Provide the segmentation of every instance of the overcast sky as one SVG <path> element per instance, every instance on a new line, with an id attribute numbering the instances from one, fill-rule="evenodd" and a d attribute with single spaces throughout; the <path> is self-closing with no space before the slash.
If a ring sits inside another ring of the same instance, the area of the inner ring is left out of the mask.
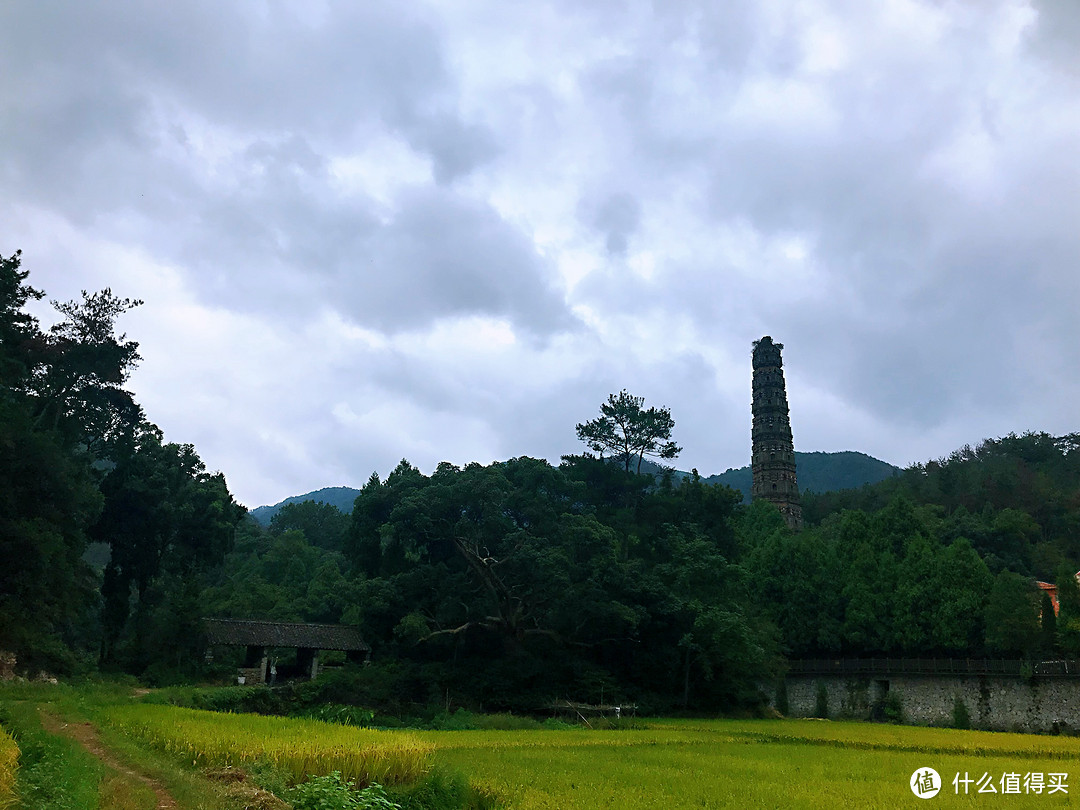
<path id="1" fill-rule="evenodd" d="M 1012 430 L 1080 431 L 1080 4 L 1074 0 L 810 0 L 471 2 L 63 2 L 16 0 L 0 4 L 0 254 L 21 250 L 33 284 L 60 301 L 103 287 L 146 302 L 119 325 L 141 344 L 142 363 L 129 385 L 169 441 L 190 442 L 250 508 L 328 485 L 361 485 L 374 470 L 384 477 L 403 456 L 428 473 L 438 464 L 580 453 L 573 426 L 597 415 L 605 396 L 623 388 L 673 412 L 680 467 L 712 474 L 750 462 L 750 342 L 768 333 L 782 343 L 796 450 L 860 450 L 903 467 Z"/>

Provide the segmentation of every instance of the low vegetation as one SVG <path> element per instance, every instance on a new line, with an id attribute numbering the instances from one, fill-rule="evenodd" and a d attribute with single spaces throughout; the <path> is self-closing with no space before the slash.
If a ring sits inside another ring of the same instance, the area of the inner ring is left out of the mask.
<path id="1" fill-rule="evenodd" d="M 947 805 L 962 803 L 950 783 L 954 774 L 990 775 L 1067 772 L 1080 757 L 1080 739 L 821 720 L 634 719 L 620 727 L 599 729 L 504 714 L 489 715 L 460 711 L 439 715 L 425 730 L 387 731 L 311 720 L 194 710 L 160 703 L 137 702 L 105 688 L 75 690 L 53 687 L 55 694 L 45 713 L 81 711 L 101 727 L 101 739 L 138 770 L 160 773 L 181 807 L 230 808 L 285 808 L 283 800 L 299 810 L 365 808 L 413 810 L 542 810 L 548 808 L 681 808 L 752 806 L 833 807 L 837 805 L 890 808 L 909 798 L 909 777 L 917 768 L 934 767 L 946 782 L 937 802 Z M 70 740 L 44 733 L 37 707 L 50 697 L 36 688 L 22 691 L 23 700 L 3 700 L 3 722 L 25 746 L 18 782 L 26 809 L 38 810 L 128 807 L 111 796 L 124 786 Z M 182 779 L 164 779 L 166 761 L 190 779 L 232 784 L 233 790 L 218 802 L 176 790 Z M 1009 797 L 1010 806 L 1046 806 L 1063 797 L 1021 794 Z M 278 798 L 256 791 L 255 784 L 271 790 Z M 239 801 L 241 785 L 253 797 Z"/>
<path id="2" fill-rule="evenodd" d="M 14 739 L 0 726 L 0 810 L 4 810 L 14 804 L 16 799 L 15 788 L 16 775 L 18 767 L 19 749 Z"/>
<path id="3" fill-rule="evenodd" d="M 1080 754 L 1080 740 L 860 723 L 781 720 L 649 720 L 646 728 L 622 731 L 426 732 L 422 735 L 436 746 L 436 762 L 465 771 L 478 787 L 498 796 L 505 806 L 521 810 L 605 807 L 627 808 L 774 807 L 827 808 L 846 806 L 891 808 L 913 799 L 907 781 L 916 768 L 934 767 L 947 783 L 936 801 L 947 806 L 966 805 L 973 797 L 955 796 L 951 781 L 955 773 L 992 774 L 996 780 L 1006 772 L 1064 772 Z M 1010 807 L 1046 806 L 1062 796 L 1020 795 L 1008 797 Z"/>
<path id="4" fill-rule="evenodd" d="M 106 768 L 73 740 L 46 732 L 42 726 L 37 706 L 30 702 L 0 703 L 0 722 L 14 737 L 18 744 L 19 766 L 17 771 L 12 770 L 11 774 L 17 777 L 14 784 L 19 804 L 10 804 L 34 810 L 72 810 L 99 807 L 99 792 L 106 774 Z M 5 734 L 3 739 L 12 739 Z"/>
<path id="5" fill-rule="evenodd" d="M 291 719 L 242 714 L 225 714 L 160 705 L 115 706 L 104 714 L 106 726 L 201 768 L 237 766 L 266 761 L 287 773 L 294 782 L 302 782 L 307 775 L 327 775 L 336 771 L 346 780 L 364 786 L 374 783 L 401 784 L 418 781 L 430 769 L 433 746 L 412 734 L 349 727 L 307 719 Z"/>

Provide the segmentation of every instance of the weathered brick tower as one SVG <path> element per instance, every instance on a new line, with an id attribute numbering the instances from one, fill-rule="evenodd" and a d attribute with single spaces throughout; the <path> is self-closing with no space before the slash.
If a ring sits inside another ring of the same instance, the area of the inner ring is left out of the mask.
<path id="1" fill-rule="evenodd" d="M 753 343 L 752 462 L 752 500 L 763 499 L 776 504 L 791 529 L 800 530 L 803 524 L 787 398 L 781 358 L 782 344 L 774 343 L 769 335 Z"/>

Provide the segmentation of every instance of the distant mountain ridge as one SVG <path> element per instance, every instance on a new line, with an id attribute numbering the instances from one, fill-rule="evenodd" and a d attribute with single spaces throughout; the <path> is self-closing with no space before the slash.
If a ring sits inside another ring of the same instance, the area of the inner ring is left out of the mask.
<path id="1" fill-rule="evenodd" d="M 856 488 L 892 477 L 902 471 L 898 467 L 857 451 L 797 453 L 795 452 L 798 482 L 801 491 L 825 492 Z M 304 494 L 290 497 L 274 505 L 264 505 L 251 510 L 249 514 L 262 525 L 269 525 L 274 515 L 286 504 L 313 501 L 331 504 L 347 514 L 351 513 L 354 502 L 360 490 L 351 487 L 340 486 L 324 488 Z M 704 483 L 726 485 L 742 492 L 744 500 L 749 502 L 752 482 L 751 468 L 746 466 L 703 478 Z M 646 459 L 641 468 L 643 473 L 660 474 L 664 468 Z M 674 474 L 677 479 L 689 477 L 690 473 L 676 470 Z"/>
<path id="2" fill-rule="evenodd" d="M 269 525 L 274 515 L 286 504 L 313 501 L 325 503 L 335 506 L 346 514 L 350 514 L 355 500 L 360 490 L 343 486 L 324 488 L 301 495 L 291 496 L 274 505 L 265 505 L 252 509 L 249 513 L 256 521 L 265 526 Z"/>
<path id="3" fill-rule="evenodd" d="M 874 484 L 900 473 L 900 468 L 863 453 L 855 451 L 827 452 L 803 452 L 795 451 L 797 481 L 801 492 L 811 491 L 817 493 L 859 488 L 866 484 Z M 741 491 L 746 502 L 750 501 L 752 484 L 752 473 L 750 465 L 708 477 L 703 481 L 713 484 L 720 483 Z"/>

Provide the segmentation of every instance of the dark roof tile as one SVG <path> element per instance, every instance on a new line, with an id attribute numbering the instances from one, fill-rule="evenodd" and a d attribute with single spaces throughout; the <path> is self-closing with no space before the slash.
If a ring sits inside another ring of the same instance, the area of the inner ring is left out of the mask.
<path id="1" fill-rule="evenodd" d="M 307 648 L 323 650 L 354 651 L 367 651 L 371 649 L 363 640 L 357 627 L 346 625 L 277 622 L 254 620 L 208 619 L 203 620 L 208 640 L 211 645 L 230 645 Z"/>

